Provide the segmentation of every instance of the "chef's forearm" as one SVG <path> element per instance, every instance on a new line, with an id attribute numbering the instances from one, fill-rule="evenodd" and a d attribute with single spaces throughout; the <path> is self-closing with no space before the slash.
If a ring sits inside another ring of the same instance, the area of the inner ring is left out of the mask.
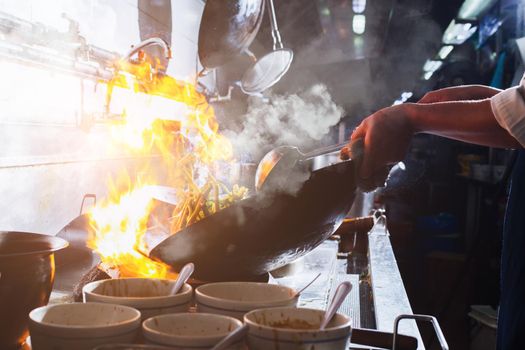
<path id="1" fill-rule="evenodd" d="M 451 93 L 459 98 L 456 100 L 477 100 L 489 98 L 495 95 L 502 90 L 495 88 L 483 85 L 463 85 L 465 86 L 450 87 Z"/>
<path id="2" fill-rule="evenodd" d="M 421 103 L 431 103 L 451 101 L 477 100 L 489 98 L 500 92 L 502 90 L 483 85 L 465 85 L 461 86 L 449 87 L 429 92 L 418 102 Z"/>
<path id="3" fill-rule="evenodd" d="M 494 147 L 509 148 L 515 148 L 520 147 L 519 143 L 503 128 L 498 124 L 492 111 L 491 104 L 489 99 L 473 101 L 462 101 L 444 102 L 428 104 L 404 104 L 403 107 L 410 121 L 415 133 L 427 133 L 476 144 Z"/>

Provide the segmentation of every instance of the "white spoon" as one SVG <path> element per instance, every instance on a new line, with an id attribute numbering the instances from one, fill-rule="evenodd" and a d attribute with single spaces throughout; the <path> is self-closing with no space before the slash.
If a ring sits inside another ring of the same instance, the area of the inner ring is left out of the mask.
<path id="1" fill-rule="evenodd" d="M 182 268 L 176 281 L 171 291 L 171 295 L 174 295 L 178 293 L 181 288 L 187 281 L 194 271 L 194 264 L 192 263 L 188 263 Z"/>
<path id="2" fill-rule="evenodd" d="M 248 329 L 248 325 L 245 324 L 237 329 L 230 333 L 225 337 L 210 350 L 224 350 L 242 339 L 246 336 Z"/>
<path id="3" fill-rule="evenodd" d="M 351 290 L 352 289 L 352 285 L 349 281 L 345 281 L 340 284 L 335 291 L 334 296 L 324 315 L 323 319 L 320 326 L 320 330 L 324 330 L 330 321 L 337 312 L 341 305 L 344 300 Z"/>

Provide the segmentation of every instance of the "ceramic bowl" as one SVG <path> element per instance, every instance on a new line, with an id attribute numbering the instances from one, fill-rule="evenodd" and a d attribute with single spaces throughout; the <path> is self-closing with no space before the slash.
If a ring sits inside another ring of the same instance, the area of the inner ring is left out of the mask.
<path id="1" fill-rule="evenodd" d="M 186 313 L 184 314 L 174 314 L 155 316 L 144 321 L 142 327 L 144 338 L 150 343 L 168 346 L 174 349 L 186 349 L 191 348 L 206 349 L 210 349 L 231 332 L 242 326 L 242 322 L 234 318 L 220 315 L 200 313 Z M 241 342 L 231 347 L 231 349 L 240 349 Z"/>
<path id="2" fill-rule="evenodd" d="M 29 326 L 32 348 L 34 350 L 90 350 L 99 345 L 115 343 L 132 343 L 139 333 L 141 315 L 139 311 L 130 307 L 120 305 L 99 303 L 73 303 L 69 304 L 58 304 L 45 306 L 32 310 L 29 314 Z"/>
<path id="3" fill-rule="evenodd" d="M 338 313 L 323 331 L 319 330 L 320 324 L 324 314 L 323 310 L 300 308 L 288 308 L 274 308 L 254 310 L 244 315 L 244 321 L 249 327 L 247 339 L 248 346 L 252 350 L 297 350 L 301 349 L 332 350 L 344 350 L 348 349 L 351 332 L 351 320 L 348 316 Z"/>
<path id="4" fill-rule="evenodd" d="M 201 312 L 219 314 L 234 317 L 242 321 L 245 313 L 255 309 L 284 306 L 297 306 L 298 297 L 295 297 L 296 291 L 287 287 L 273 284 L 250 282 L 220 282 L 218 283 L 211 283 L 201 286 L 196 289 L 196 297 L 197 311 Z"/>
<path id="5" fill-rule="evenodd" d="M 86 284 L 83 288 L 84 302 L 97 302 L 123 305 L 132 307 L 140 311 L 142 315 L 142 320 L 161 314 L 187 312 L 193 297 L 193 292 L 192 287 L 186 283 L 176 295 L 171 295 L 171 290 L 175 282 L 174 280 L 146 278 L 122 278 L 118 279 L 110 279 L 97 281 Z"/>

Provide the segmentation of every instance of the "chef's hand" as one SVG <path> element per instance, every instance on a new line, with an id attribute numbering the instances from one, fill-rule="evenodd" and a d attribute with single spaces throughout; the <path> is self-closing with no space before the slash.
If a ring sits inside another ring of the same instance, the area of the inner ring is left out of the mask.
<path id="1" fill-rule="evenodd" d="M 408 113 L 405 106 L 409 104 L 403 104 L 385 108 L 376 112 L 365 119 L 361 123 L 354 131 L 351 137 L 351 142 L 361 138 L 364 140 L 364 153 L 359 172 L 361 178 L 361 182 L 376 178 L 378 174 L 386 176 L 385 170 L 389 164 L 397 163 L 404 158 L 409 146 L 412 137 L 415 131 Z M 375 182 L 376 187 L 382 185 Z"/>

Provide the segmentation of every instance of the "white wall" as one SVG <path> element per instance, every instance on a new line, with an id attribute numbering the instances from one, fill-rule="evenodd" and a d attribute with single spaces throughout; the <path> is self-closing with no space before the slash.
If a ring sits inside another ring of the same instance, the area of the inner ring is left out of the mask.
<path id="1" fill-rule="evenodd" d="M 0 72 L 8 72 L 0 82 L 0 197 L 0 230 L 15 230 L 54 234 L 78 215 L 80 203 L 84 194 L 95 193 L 99 199 L 106 195 L 108 178 L 124 167 L 132 166 L 135 160 L 126 158 L 111 141 L 107 128 L 97 125 L 89 130 L 80 128 L 81 90 L 84 94 L 84 109 L 95 111 L 103 110 L 104 93 L 94 88 L 95 84 L 84 82 L 84 90 L 80 89 L 81 80 L 77 78 L 63 80 L 59 74 L 46 72 L 37 76 L 26 66 L 22 69 L 0 57 Z M 68 23 L 61 16 L 62 12 L 79 22 L 80 32 L 89 44 L 124 54 L 131 45 L 139 42 L 138 12 L 136 0 L 0 0 L 0 11 L 34 22 L 39 22 L 66 32 Z M 166 73 L 180 79 L 187 79 L 194 76 L 196 69 L 198 28 L 204 4 L 201 0 L 172 0 L 173 38 L 172 42 L 173 58 Z"/>

